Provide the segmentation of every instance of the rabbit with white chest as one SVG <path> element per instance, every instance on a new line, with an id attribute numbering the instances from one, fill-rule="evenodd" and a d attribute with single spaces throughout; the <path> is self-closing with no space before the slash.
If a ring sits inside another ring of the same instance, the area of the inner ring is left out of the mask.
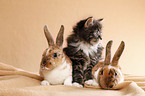
<path id="1" fill-rule="evenodd" d="M 44 79 L 41 83 L 41 85 L 54 85 L 58 84 L 71 85 L 72 81 L 72 69 L 71 60 L 67 57 L 63 51 L 62 47 L 63 41 L 63 37 L 64 29 L 63 25 L 62 25 L 56 39 L 56 44 L 54 44 L 54 41 L 49 31 L 48 30 L 47 26 L 44 27 L 44 32 L 48 42 L 49 48 L 47 48 L 44 52 L 42 56 L 41 64 L 40 65 L 40 76 L 44 78 Z"/>

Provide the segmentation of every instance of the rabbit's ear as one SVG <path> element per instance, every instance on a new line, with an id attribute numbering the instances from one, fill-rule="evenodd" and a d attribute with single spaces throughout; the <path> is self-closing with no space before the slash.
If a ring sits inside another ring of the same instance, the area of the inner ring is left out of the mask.
<path id="1" fill-rule="evenodd" d="M 63 41 L 64 28 L 64 26 L 62 24 L 61 27 L 57 36 L 56 41 L 56 45 L 60 47 L 62 47 Z"/>
<path id="2" fill-rule="evenodd" d="M 54 41 L 51 34 L 50 33 L 48 29 L 47 25 L 44 26 L 44 31 L 46 38 L 48 42 L 49 47 L 50 46 L 54 46 Z"/>
<path id="3" fill-rule="evenodd" d="M 111 64 L 110 63 L 111 57 L 111 50 L 112 42 L 114 41 L 111 40 L 107 43 L 106 48 L 106 52 L 104 64 L 107 65 Z"/>
<path id="4" fill-rule="evenodd" d="M 93 25 L 93 17 L 89 17 L 85 23 L 84 27 L 86 28 L 91 25 Z"/>
<path id="5" fill-rule="evenodd" d="M 119 59 L 124 49 L 125 45 L 124 41 L 123 40 L 115 53 L 114 57 L 113 57 L 111 65 L 113 66 L 117 66 L 118 64 Z"/>

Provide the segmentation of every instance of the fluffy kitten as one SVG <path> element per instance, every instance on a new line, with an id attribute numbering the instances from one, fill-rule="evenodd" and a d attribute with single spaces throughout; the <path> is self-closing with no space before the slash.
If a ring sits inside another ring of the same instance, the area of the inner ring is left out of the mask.
<path id="1" fill-rule="evenodd" d="M 72 69 L 73 67 L 72 76 L 72 80 L 73 86 L 82 87 L 84 86 L 84 82 L 90 85 L 93 83 L 92 70 L 92 69 L 99 61 L 101 57 L 103 48 L 101 44 L 102 37 L 102 33 L 101 31 L 102 27 L 101 22 L 103 19 L 100 19 L 96 20 L 91 17 L 88 18 L 83 20 L 82 20 L 79 22 L 77 24 L 73 29 L 73 33 L 67 38 L 67 46 L 64 50 L 67 56 L 71 59 L 72 63 Z"/>

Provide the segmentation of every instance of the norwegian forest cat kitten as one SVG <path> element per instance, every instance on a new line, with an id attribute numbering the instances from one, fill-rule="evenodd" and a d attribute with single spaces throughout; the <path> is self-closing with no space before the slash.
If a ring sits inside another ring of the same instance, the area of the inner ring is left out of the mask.
<path id="1" fill-rule="evenodd" d="M 68 47 L 64 48 L 64 51 L 69 58 L 71 59 L 72 63 L 72 69 L 73 67 L 72 76 L 72 85 L 78 87 L 83 87 L 84 85 L 84 83 L 90 85 L 92 85 L 93 84 L 92 69 L 99 61 L 101 57 L 103 48 L 100 41 L 102 40 L 102 34 L 101 30 L 102 28 L 101 21 L 104 19 L 100 19 L 96 20 L 91 17 L 88 18 L 83 20 L 82 20 L 79 22 L 77 24 L 73 29 L 73 33 L 67 38 L 67 46 Z"/>

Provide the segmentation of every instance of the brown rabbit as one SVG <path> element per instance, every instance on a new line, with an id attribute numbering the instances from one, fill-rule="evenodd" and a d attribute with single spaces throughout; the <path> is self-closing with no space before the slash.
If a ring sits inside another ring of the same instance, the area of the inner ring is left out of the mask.
<path id="1" fill-rule="evenodd" d="M 42 58 L 40 66 L 40 76 L 44 78 L 44 79 L 41 83 L 41 85 L 43 85 L 58 84 L 71 85 L 72 79 L 72 69 L 71 60 L 67 57 L 63 51 L 62 47 L 63 41 L 63 37 L 64 29 L 63 25 L 62 25 L 56 39 L 56 44 L 54 44 L 54 41 L 49 31 L 48 30 L 47 26 L 44 26 L 44 32 L 48 42 L 49 48 L 47 48 L 44 52 L 42 56 Z"/>
<path id="2" fill-rule="evenodd" d="M 111 50 L 112 42 L 114 41 L 109 41 L 107 44 L 106 48 L 106 52 L 105 61 L 103 62 L 99 62 L 93 69 L 92 73 L 95 79 L 94 80 L 94 85 L 99 86 L 104 89 L 112 89 L 118 84 L 123 82 L 124 81 L 124 77 L 122 73 L 118 64 L 119 59 L 124 49 L 125 43 L 122 41 L 112 60 L 112 62 L 110 62 L 111 58 Z"/>

